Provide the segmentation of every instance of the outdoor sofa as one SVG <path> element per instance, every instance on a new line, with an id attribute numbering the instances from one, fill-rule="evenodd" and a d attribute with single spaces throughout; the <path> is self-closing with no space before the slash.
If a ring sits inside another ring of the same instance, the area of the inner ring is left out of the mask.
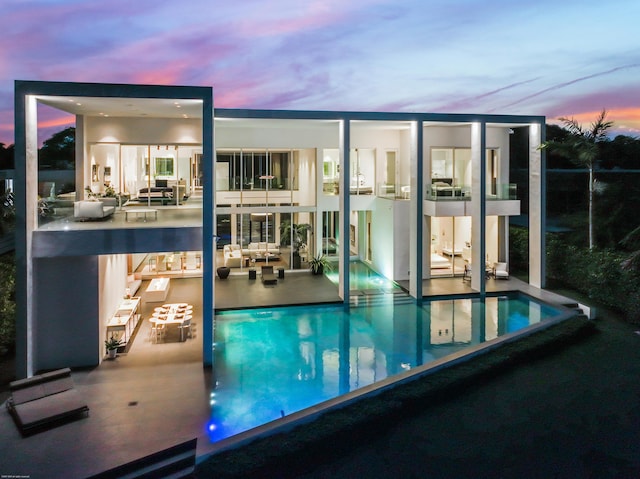
<path id="1" fill-rule="evenodd" d="M 16 424 L 23 435 L 32 433 L 43 427 L 54 424 L 66 419 L 88 414 L 89 408 L 85 401 L 75 388 L 69 368 L 65 368 L 18 380 L 10 383 L 11 397 L 7 400 L 6 405 Z"/>
<path id="2" fill-rule="evenodd" d="M 74 218 L 79 219 L 103 219 L 113 215 L 116 209 L 115 203 L 109 204 L 112 201 L 92 200 L 83 200 L 74 202 Z"/>

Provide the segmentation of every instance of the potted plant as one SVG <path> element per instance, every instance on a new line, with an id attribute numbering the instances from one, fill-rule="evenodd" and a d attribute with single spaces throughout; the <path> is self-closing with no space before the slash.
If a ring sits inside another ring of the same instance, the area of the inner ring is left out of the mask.
<path id="1" fill-rule="evenodd" d="M 310 224 L 292 224 L 290 220 L 283 220 L 280 225 L 280 230 L 281 246 L 287 246 L 291 245 L 293 250 L 293 269 L 300 269 L 300 248 L 305 245 L 307 238 L 307 232 L 312 228 Z"/>
<path id="2" fill-rule="evenodd" d="M 310 260 L 310 267 L 312 274 L 317 275 L 323 274 L 325 269 L 330 270 L 331 268 L 331 264 L 327 259 L 325 255 L 319 254 Z"/>
<path id="3" fill-rule="evenodd" d="M 109 359 L 114 359 L 117 354 L 117 350 L 122 344 L 121 340 L 111 335 L 110 339 L 105 340 L 105 345 L 108 355 Z"/>

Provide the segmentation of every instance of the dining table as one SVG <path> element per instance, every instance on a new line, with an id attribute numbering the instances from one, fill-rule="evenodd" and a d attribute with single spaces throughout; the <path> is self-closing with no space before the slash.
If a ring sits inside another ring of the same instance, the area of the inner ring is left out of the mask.
<path id="1" fill-rule="evenodd" d="M 183 325 L 186 320 L 191 320 L 192 318 L 193 307 L 191 305 L 184 303 L 168 303 L 170 304 L 165 304 L 161 307 L 155 308 L 149 321 L 155 324 L 162 324 L 166 325 L 175 324 L 179 325 L 180 329 L 180 340 L 184 342 L 184 330 Z"/>

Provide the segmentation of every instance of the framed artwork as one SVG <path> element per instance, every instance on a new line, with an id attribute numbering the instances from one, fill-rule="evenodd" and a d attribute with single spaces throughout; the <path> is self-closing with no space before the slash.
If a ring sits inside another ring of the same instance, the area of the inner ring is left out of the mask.
<path id="1" fill-rule="evenodd" d="M 175 173 L 174 172 L 174 157 L 155 157 L 155 175 L 158 176 L 169 177 L 173 177 Z"/>

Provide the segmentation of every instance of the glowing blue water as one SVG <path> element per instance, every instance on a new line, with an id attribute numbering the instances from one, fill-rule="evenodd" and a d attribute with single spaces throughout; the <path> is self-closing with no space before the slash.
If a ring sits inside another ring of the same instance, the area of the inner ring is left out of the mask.
<path id="1" fill-rule="evenodd" d="M 350 290 L 358 290 L 362 291 L 373 290 L 381 290 L 386 292 L 393 291 L 400 291 L 399 287 L 395 282 L 380 275 L 371 269 L 360 260 L 349 262 L 349 278 Z M 325 276 L 337 285 L 339 281 L 338 267 L 335 267 L 325 272 Z"/>
<path id="2" fill-rule="evenodd" d="M 559 314 L 558 310 L 523 296 L 446 300 L 426 302 L 420 308 L 408 297 L 388 294 L 375 296 L 368 304 L 349 308 L 341 306 L 292 307 L 222 312 L 216 316 L 216 347 L 214 355 L 216 385 L 212 395 L 212 412 L 209 427 L 210 441 L 217 441 L 335 397 L 463 349 L 495 338 Z"/>

